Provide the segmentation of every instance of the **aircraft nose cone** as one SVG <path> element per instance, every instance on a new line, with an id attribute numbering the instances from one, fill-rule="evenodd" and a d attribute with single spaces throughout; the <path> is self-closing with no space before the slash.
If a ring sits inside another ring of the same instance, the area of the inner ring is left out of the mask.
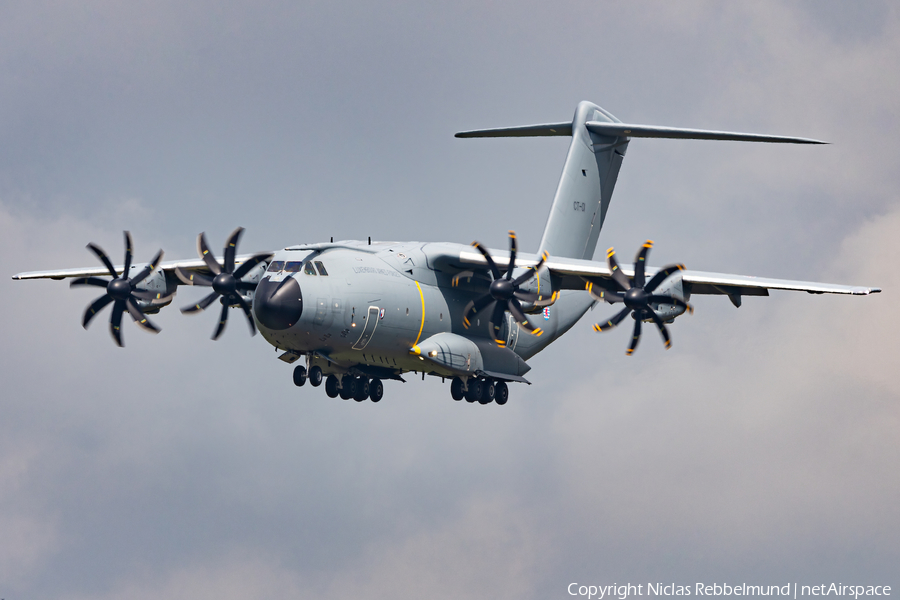
<path id="1" fill-rule="evenodd" d="M 274 282 L 268 277 L 261 280 L 256 289 L 253 304 L 253 309 L 260 324 L 271 330 L 282 330 L 290 328 L 297 323 L 302 313 L 303 307 L 302 294 L 298 283 L 295 278 L 291 277 L 279 282 Z"/>

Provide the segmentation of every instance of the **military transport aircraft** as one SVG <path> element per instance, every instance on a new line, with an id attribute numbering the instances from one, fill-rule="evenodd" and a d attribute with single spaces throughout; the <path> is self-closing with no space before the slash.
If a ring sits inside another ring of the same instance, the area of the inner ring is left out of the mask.
<path id="1" fill-rule="evenodd" d="M 598 301 L 620 306 L 620 310 L 593 327 L 598 332 L 612 329 L 630 315 L 634 320 L 628 355 L 637 348 L 644 322 L 655 324 L 667 348 L 671 343 L 666 324 L 693 308 L 687 303 L 696 294 L 724 295 L 737 307 L 743 296 L 767 296 L 770 289 L 860 295 L 881 291 L 875 288 L 770 279 L 686 270 L 682 264 L 655 269 L 645 265 L 652 241 L 640 247 L 633 266 L 619 265 L 611 248 L 604 263 L 592 259 L 630 138 L 668 138 L 810 144 L 824 143 L 813 139 L 625 124 L 592 102 L 580 102 L 571 121 L 457 133 L 455 137 L 571 136 L 572 140 L 537 254 L 519 252 L 515 233 L 509 232 L 509 251 L 489 250 L 477 242 L 469 246 L 451 243 L 344 241 L 292 246 L 268 253 L 236 256 L 241 227 L 226 240 L 221 263 L 214 255 L 203 233 L 198 236 L 199 259 L 162 262 L 162 250 L 148 263 L 134 264 L 131 235 L 125 231 L 125 264 L 115 267 L 105 252 L 93 243 L 87 248 L 101 260 L 103 267 L 20 273 L 12 279 L 73 278 L 70 285 L 102 288 L 103 294 L 88 306 L 82 321 L 85 328 L 106 305 L 111 304 L 110 330 L 115 343 L 122 345 L 121 321 L 126 311 L 138 326 L 155 333 L 160 330 L 146 317 L 172 302 L 178 285 L 205 286 L 212 292 L 181 311 L 187 313 L 203 311 L 218 299 L 222 308 L 212 338 L 222 335 L 231 307 L 244 311 L 252 334 L 258 329 L 286 363 L 302 362 L 293 369 L 294 384 L 324 385 L 327 396 L 378 402 L 383 396 L 383 380 L 402 380 L 402 373 L 413 372 L 449 379 L 452 398 L 472 402 L 506 404 L 509 382 L 526 382 L 527 360 L 564 334 Z"/>

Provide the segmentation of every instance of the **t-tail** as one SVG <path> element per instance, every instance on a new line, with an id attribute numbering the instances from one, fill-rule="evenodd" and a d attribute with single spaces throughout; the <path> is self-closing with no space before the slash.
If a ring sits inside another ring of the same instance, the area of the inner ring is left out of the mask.
<path id="1" fill-rule="evenodd" d="M 572 122 L 566 122 L 460 132 L 455 135 L 460 138 L 496 137 L 572 136 L 572 139 L 538 252 L 546 252 L 553 256 L 590 260 L 593 256 L 630 138 L 640 137 L 655 138 L 723 140 L 778 143 L 823 144 L 827 142 L 803 138 L 628 124 L 623 123 L 611 114 L 593 103 L 583 101 L 578 104 Z"/>

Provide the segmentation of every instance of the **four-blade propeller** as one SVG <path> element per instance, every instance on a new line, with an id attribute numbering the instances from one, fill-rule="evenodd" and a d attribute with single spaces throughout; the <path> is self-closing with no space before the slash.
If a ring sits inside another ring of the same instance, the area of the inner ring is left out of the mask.
<path id="1" fill-rule="evenodd" d="M 613 280 L 622 292 L 604 290 L 596 291 L 592 283 L 588 283 L 586 288 L 593 298 L 611 303 L 625 303 L 625 308 L 604 323 L 594 324 L 594 330 L 600 332 L 615 328 L 629 313 L 634 313 L 635 322 L 632 339 L 625 354 L 631 355 L 637 347 L 641 334 L 641 323 L 645 320 L 651 320 L 657 325 L 667 348 L 671 347 L 671 340 L 664 322 L 649 305 L 654 304 L 666 304 L 682 307 L 693 313 L 693 308 L 681 299 L 669 295 L 653 294 L 659 285 L 673 273 L 685 269 L 683 264 L 670 265 L 661 269 L 645 284 L 645 260 L 654 243 L 649 239 L 638 253 L 635 260 L 633 281 L 629 282 L 628 278 L 619 268 L 613 247 L 608 249 L 607 258 Z"/>
<path id="2" fill-rule="evenodd" d="M 125 262 L 121 277 L 115 270 L 107 254 L 98 246 L 90 242 L 86 247 L 97 256 L 108 270 L 112 280 L 107 280 L 100 277 L 83 277 L 72 280 L 69 287 L 84 286 L 106 287 L 106 293 L 98 298 L 86 308 L 83 318 L 83 327 L 86 329 L 94 316 L 108 304 L 113 303 L 112 314 L 110 320 L 110 332 L 117 345 L 122 347 L 121 324 L 123 314 L 126 310 L 138 326 L 152 333 L 157 333 L 161 330 L 148 320 L 138 303 L 138 300 L 157 301 L 161 304 L 166 303 L 168 297 L 163 297 L 161 293 L 136 289 L 137 285 L 149 276 L 158 266 L 163 255 L 163 250 L 159 251 L 152 261 L 134 277 L 128 277 L 132 262 L 133 248 L 130 232 L 125 231 Z"/>
<path id="3" fill-rule="evenodd" d="M 505 345 L 505 341 L 499 338 L 505 312 L 509 311 L 518 325 L 533 334 L 539 336 L 544 332 L 540 329 L 531 325 L 524 312 L 520 301 L 540 305 L 549 305 L 555 301 L 557 293 L 547 298 L 538 294 L 519 289 L 522 285 L 534 277 L 547 258 L 547 252 L 543 253 L 539 262 L 534 266 L 514 279 L 512 277 L 517 251 L 516 234 L 509 230 L 510 252 L 508 267 L 504 276 L 487 250 L 478 242 L 471 243 L 485 258 L 492 276 L 488 293 L 470 302 L 463 313 L 463 324 L 467 329 L 475 315 L 493 303 L 494 305 L 489 321 L 494 340 L 501 346 Z M 460 279 L 473 276 L 473 272 L 467 271 L 454 276 L 452 283 L 455 287 Z"/>
<path id="4" fill-rule="evenodd" d="M 256 283 L 244 281 L 241 279 L 260 263 L 269 260 L 273 255 L 269 253 L 256 254 L 235 269 L 235 257 L 237 244 L 244 229 L 238 226 L 229 236 L 224 249 L 224 260 L 221 266 L 211 252 L 203 232 L 198 237 L 197 247 L 199 255 L 213 275 L 212 277 L 203 274 L 175 268 L 176 275 L 184 284 L 212 287 L 214 291 L 195 304 L 182 308 L 181 313 L 188 314 L 204 311 L 215 299 L 220 299 L 222 306 L 220 319 L 212 336 L 213 340 L 217 340 L 224 330 L 227 322 L 229 306 L 238 306 L 244 311 L 251 331 L 251 335 L 255 335 L 256 330 L 250 306 L 241 293 L 252 291 L 257 287 Z"/>

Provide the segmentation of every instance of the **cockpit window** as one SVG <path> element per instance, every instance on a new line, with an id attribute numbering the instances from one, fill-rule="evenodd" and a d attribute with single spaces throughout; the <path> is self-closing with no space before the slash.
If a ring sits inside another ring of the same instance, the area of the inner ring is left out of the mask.
<path id="1" fill-rule="evenodd" d="M 308 275 L 314 275 L 315 277 L 316 273 L 315 269 L 313 266 L 312 262 L 307 262 L 304 267 L 304 273 Z"/>
<path id="2" fill-rule="evenodd" d="M 284 266 L 284 261 L 272 261 L 267 270 L 269 272 L 277 272 L 283 270 Z"/>
<path id="3" fill-rule="evenodd" d="M 318 269 L 319 275 L 323 276 L 327 276 L 328 274 L 324 266 L 322 261 L 315 261 L 316 268 Z"/>
<path id="4" fill-rule="evenodd" d="M 290 261 L 285 264 L 284 271 L 293 273 L 300 271 L 302 263 L 299 261 Z"/>

